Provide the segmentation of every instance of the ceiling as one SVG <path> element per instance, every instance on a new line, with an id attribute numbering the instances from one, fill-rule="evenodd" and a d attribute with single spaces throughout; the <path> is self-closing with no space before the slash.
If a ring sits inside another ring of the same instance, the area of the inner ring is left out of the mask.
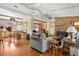
<path id="1" fill-rule="evenodd" d="M 79 16 L 79 3 L 1 3 L 0 6 L 0 8 L 5 8 L 9 10 L 13 11 L 24 14 L 25 15 L 31 16 L 39 18 L 51 19 L 53 17 L 68 16 Z"/>

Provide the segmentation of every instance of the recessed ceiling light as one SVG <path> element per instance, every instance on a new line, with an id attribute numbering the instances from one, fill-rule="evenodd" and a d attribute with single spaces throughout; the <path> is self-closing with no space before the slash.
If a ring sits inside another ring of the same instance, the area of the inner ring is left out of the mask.
<path id="1" fill-rule="evenodd" d="M 18 8 L 18 6 L 16 5 L 13 6 L 16 8 Z"/>

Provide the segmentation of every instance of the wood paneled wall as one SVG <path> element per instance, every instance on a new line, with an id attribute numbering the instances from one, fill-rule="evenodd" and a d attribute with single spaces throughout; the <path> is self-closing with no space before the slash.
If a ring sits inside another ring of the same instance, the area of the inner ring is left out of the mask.
<path id="1" fill-rule="evenodd" d="M 71 22 L 79 22 L 79 16 L 70 16 L 68 17 L 55 17 L 55 31 L 62 27 L 62 29 L 66 31 L 67 29 L 71 24 Z M 76 27 L 75 25 L 76 28 L 76 30 L 79 26 L 78 24 Z"/>

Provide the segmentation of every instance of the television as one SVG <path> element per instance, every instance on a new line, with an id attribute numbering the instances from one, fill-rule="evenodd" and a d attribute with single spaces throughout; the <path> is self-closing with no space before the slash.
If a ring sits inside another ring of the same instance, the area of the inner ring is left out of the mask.
<path id="1" fill-rule="evenodd" d="M 68 35 L 68 33 L 63 31 L 59 31 L 61 32 L 57 32 L 56 35 L 59 36 L 67 37 Z"/>

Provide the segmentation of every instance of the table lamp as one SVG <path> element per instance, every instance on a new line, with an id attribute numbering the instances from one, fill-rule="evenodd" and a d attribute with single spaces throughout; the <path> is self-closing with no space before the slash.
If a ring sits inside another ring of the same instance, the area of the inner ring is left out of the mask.
<path id="1" fill-rule="evenodd" d="M 77 33 L 77 31 L 75 27 L 73 26 L 69 26 L 66 32 L 67 32 L 71 34 L 71 38 L 72 40 L 72 35 L 73 33 Z"/>

